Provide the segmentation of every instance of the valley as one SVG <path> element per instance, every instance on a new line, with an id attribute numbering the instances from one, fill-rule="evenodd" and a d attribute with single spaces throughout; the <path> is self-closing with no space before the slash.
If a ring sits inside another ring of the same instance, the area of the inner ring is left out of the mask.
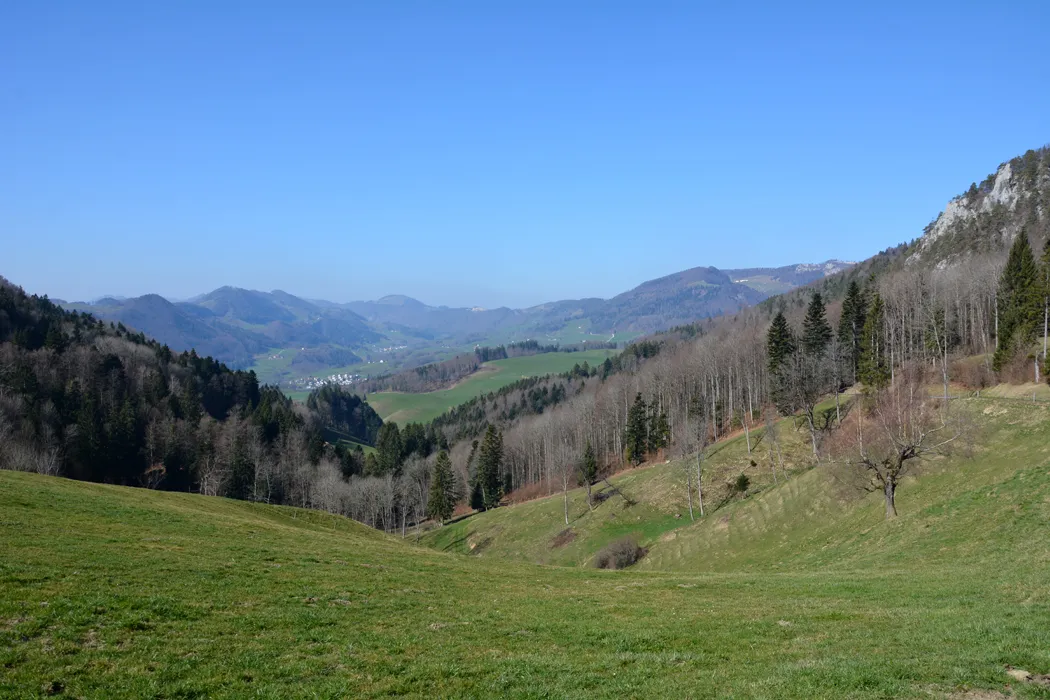
<path id="1" fill-rule="evenodd" d="M 376 301 L 341 303 L 301 298 L 277 289 L 269 293 L 226 286 L 187 301 L 171 302 L 155 294 L 132 298 L 105 297 L 91 302 L 58 302 L 66 309 L 85 312 L 151 336 L 178 352 L 193 348 L 238 369 L 253 369 L 263 383 L 279 385 L 291 392 L 301 391 L 312 381 L 340 373 L 374 377 L 447 359 L 481 345 L 493 346 L 534 339 L 546 344 L 575 345 L 589 341 L 626 343 L 645 334 L 736 311 L 771 296 L 849 268 L 853 264 L 834 260 L 823 263 L 721 271 L 714 268 L 695 268 L 644 283 L 609 300 L 596 299 L 564 300 L 522 309 L 498 309 L 435 307 L 403 295 L 389 295 Z"/>
<path id="2" fill-rule="evenodd" d="M 535 288 L 585 293 L 568 274 L 590 284 L 629 279 L 624 288 L 679 259 L 730 251 L 740 265 L 760 255 L 820 260 L 844 241 L 907 229 L 912 237 L 857 261 L 830 260 L 762 268 L 693 267 L 637 284 L 609 298 L 569 298 L 520 308 L 432 305 L 397 293 L 366 302 L 313 299 L 228 286 L 179 302 L 158 295 L 57 302 L 0 277 L 0 698 L 912 698 L 942 700 L 1050 699 L 1050 145 L 1015 154 L 959 193 L 922 229 L 928 210 L 904 225 L 885 217 L 885 199 L 858 217 L 854 178 L 883 172 L 875 192 L 920 187 L 942 167 L 956 173 L 944 152 L 938 163 L 892 162 L 894 178 L 874 160 L 838 174 L 845 160 L 785 161 L 793 170 L 775 175 L 775 158 L 638 149 L 654 159 L 620 192 L 619 165 L 594 178 L 573 172 L 554 190 L 559 200 L 534 200 L 493 166 L 500 149 L 456 175 L 457 140 L 440 135 L 439 171 L 412 168 L 412 178 L 375 167 L 361 181 L 323 190 L 335 270 L 325 272 L 312 239 L 294 235 L 311 220 L 267 212 L 265 178 L 228 177 L 255 197 L 206 221 L 176 220 L 157 235 L 125 248 L 127 278 L 171 271 L 208 273 L 204 262 L 239 260 L 229 279 L 298 279 L 359 289 L 355 275 L 413 289 L 484 290 L 493 278 L 533 300 Z M 77 263 L 77 272 L 111 269 L 114 259 L 77 247 L 122 222 L 94 220 L 48 249 Z M 260 258 L 235 258 L 210 227 L 228 229 L 230 210 Z M 385 155 L 387 145 L 346 127 L 324 141 L 324 152 L 353 153 L 349 165 L 368 151 L 341 140 L 359 134 Z M 107 173 L 142 148 L 112 149 L 105 139 Z M 398 193 L 385 212 L 363 215 L 380 189 Z M 718 164 L 717 178 L 692 182 L 691 170 Z M 538 167 L 529 157 L 509 158 L 515 170 Z M 125 186 L 116 196 L 124 208 L 139 191 Z M 589 119 L 587 133 L 600 136 L 608 120 Z M 634 196 L 645 206 L 621 217 L 621 207 Z M 84 215 L 73 198 L 54 208 Z M 408 109 L 437 120 L 441 110 Z M 396 240 L 387 252 L 366 243 Z"/>
<path id="3" fill-rule="evenodd" d="M 568 353 L 556 352 L 491 361 L 483 364 L 478 371 L 449 389 L 423 393 L 383 392 L 368 395 L 368 401 L 384 420 L 403 424 L 411 422 L 427 423 L 448 410 L 472 399 L 498 390 L 520 379 L 568 372 L 575 366 L 582 366 L 586 363 L 593 367 L 600 365 L 604 360 L 617 354 L 612 350 L 594 350 Z"/>
<path id="4" fill-rule="evenodd" d="M 547 535 L 521 530 L 469 557 L 432 551 L 402 539 L 317 511 L 79 482 L 0 471 L 4 516 L 0 524 L 0 692 L 128 698 L 159 694 L 187 696 L 298 695 L 509 697 L 737 696 L 791 698 L 971 698 L 1046 698 L 1046 688 L 1008 675 L 1008 670 L 1050 668 L 1050 593 L 1045 586 L 1047 501 L 1047 406 L 984 399 L 966 408 L 986 417 L 983 436 L 1002 447 L 942 463 L 907 484 L 898 520 L 886 523 L 872 498 L 837 499 L 820 483 L 823 468 L 810 469 L 706 515 L 699 523 L 655 532 L 641 569 L 622 572 L 530 565 L 513 547 L 542 551 Z M 546 508 L 542 500 L 477 516 L 442 530 L 482 527 L 487 518 Z M 572 508 L 584 520 L 632 512 L 612 498 L 588 516 L 575 489 Z M 643 509 L 634 529 L 645 530 L 651 518 Z M 628 474 L 614 483 L 629 490 Z"/>
<path id="5" fill-rule="evenodd" d="M 9 109 L 0 110 L 10 175 L 0 188 L 5 274 L 0 279 L 0 698 L 661 698 L 1050 700 L 1050 145 L 1045 145 L 1044 7 L 821 7 L 609 4 L 596 8 L 357 4 L 137 8 L 0 5 Z"/>

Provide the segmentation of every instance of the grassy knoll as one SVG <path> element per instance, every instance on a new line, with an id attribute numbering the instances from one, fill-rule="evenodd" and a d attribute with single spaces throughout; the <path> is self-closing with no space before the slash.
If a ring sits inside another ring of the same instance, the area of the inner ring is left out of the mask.
<path id="1" fill-rule="evenodd" d="M 449 389 L 417 394 L 393 392 L 372 393 L 368 397 L 369 403 L 385 421 L 395 421 L 402 425 L 409 422 L 428 422 L 451 408 L 478 396 L 497 390 L 522 378 L 564 372 L 572 369 L 575 364 L 587 362 L 592 365 L 599 364 L 617 352 L 612 350 L 592 350 L 572 353 L 546 353 L 529 356 L 512 358 L 485 363 L 479 371 Z"/>

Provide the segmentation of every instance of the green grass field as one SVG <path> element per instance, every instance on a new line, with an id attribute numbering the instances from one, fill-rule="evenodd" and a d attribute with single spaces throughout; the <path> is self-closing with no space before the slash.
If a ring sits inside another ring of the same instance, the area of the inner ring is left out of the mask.
<path id="1" fill-rule="evenodd" d="M 466 554 L 507 557 L 536 563 L 569 566 L 585 565 L 601 547 L 616 539 L 629 535 L 636 536 L 643 546 L 651 547 L 666 533 L 681 529 L 690 523 L 685 483 L 685 468 L 695 469 L 695 461 L 689 459 L 631 469 L 612 477 L 609 481 L 634 504 L 629 506 L 602 483 L 593 488 L 597 497 L 608 494 L 609 498 L 592 512 L 588 509 L 585 489 L 575 488 L 568 492 L 570 525 L 566 525 L 563 494 L 558 490 L 548 497 L 480 514 L 426 533 L 422 542 L 434 548 Z M 743 472 L 751 479 L 753 493 L 761 492 L 774 486 L 769 447 L 760 430 L 751 432 L 753 453 L 748 455 L 745 436 L 741 434 L 711 446 L 705 461 L 704 485 L 706 509 L 710 514 L 724 497 L 727 483 Z M 797 474 L 808 469 L 811 455 L 807 432 L 795 430 L 790 420 L 784 420 L 779 427 L 781 450 L 788 473 Z M 571 528 L 571 542 L 552 548 L 551 542 Z M 699 521 L 699 509 L 696 505 L 694 515 Z M 778 472 L 778 482 L 786 476 Z"/>
<path id="2" fill-rule="evenodd" d="M 885 523 L 877 499 L 844 497 L 828 487 L 823 468 L 799 469 L 791 479 L 714 510 L 699 525 L 653 526 L 650 555 L 636 568 L 618 572 L 536 565 L 493 540 L 474 557 L 435 551 L 318 512 L 0 472 L 0 697 L 390 697 L 953 698 L 1050 698 L 1050 688 L 1011 679 L 1007 665 L 1045 674 L 1050 666 L 1050 406 L 985 399 L 964 402 L 981 419 L 985 450 L 937 462 L 899 492 L 900 518 Z M 628 472 L 619 480 L 648 478 L 654 488 L 663 477 L 669 491 L 646 502 L 653 513 L 675 510 L 673 464 Z M 736 441 L 711 458 L 713 472 L 736 470 Z M 466 522 L 550 507 L 539 501 L 496 510 Z M 610 498 L 592 516 L 600 519 L 625 506 Z"/>
<path id="3" fill-rule="evenodd" d="M 394 392 L 373 393 L 368 396 L 368 402 L 385 421 L 393 421 L 403 425 L 410 422 L 428 422 L 451 408 L 478 396 L 495 391 L 522 378 L 564 372 L 572 369 L 574 365 L 586 362 L 593 366 L 616 354 L 612 349 L 569 353 L 545 353 L 536 355 L 512 358 L 485 363 L 479 371 L 449 389 L 439 391 L 415 394 Z"/>

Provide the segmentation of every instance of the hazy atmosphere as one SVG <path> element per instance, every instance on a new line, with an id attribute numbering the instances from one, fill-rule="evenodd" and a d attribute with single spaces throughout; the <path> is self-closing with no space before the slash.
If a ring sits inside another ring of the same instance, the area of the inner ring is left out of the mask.
<path id="1" fill-rule="evenodd" d="M 107 3 L 6 4 L 0 11 L 0 219 L 12 281 L 69 301 L 155 292 L 178 300 L 228 285 L 344 301 L 407 293 L 431 304 L 521 307 L 555 299 L 613 295 L 643 281 L 692 266 L 751 267 L 833 258 L 855 260 L 922 234 L 922 227 L 964 186 L 957 174 L 991 171 L 1004 157 L 1045 141 L 1050 94 L 1045 42 L 1050 10 L 1045 3 L 891 3 L 870 11 L 838 3 L 709 5 L 701 3 L 448 3 L 173 4 Z"/>
<path id="2" fill-rule="evenodd" d="M 1050 3 L 425 2 L 9 2 L 0 9 L 0 698 L 475 698 L 869 700 L 1050 700 Z"/>

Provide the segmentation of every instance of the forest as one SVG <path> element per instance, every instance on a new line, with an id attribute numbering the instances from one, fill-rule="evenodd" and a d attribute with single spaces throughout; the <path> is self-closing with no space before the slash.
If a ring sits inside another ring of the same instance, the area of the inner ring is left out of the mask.
<path id="1" fill-rule="evenodd" d="M 541 345 L 537 340 L 526 340 L 497 346 L 477 346 L 473 352 L 461 354 L 444 361 L 428 364 L 396 373 L 372 378 L 359 383 L 355 388 L 363 394 L 387 391 L 410 393 L 422 393 L 436 391 L 448 388 L 477 371 L 483 363 L 510 358 L 557 352 L 575 352 L 583 350 L 616 349 L 616 342 L 599 342 L 561 346 L 556 344 Z"/>
<path id="2" fill-rule="evenodd" d="M 590 482 L 608 472 L 653 459 L 701 453 L 706 445 L 740 430 L 751 447 L 750 431 L 780 417 L 791 417 L 808 436 L 814 460 L 826 459 L 845 420 L 840 399 L 847 390 L 862 391 L 874 406 L 918 371 L 935 377 L 943 400 L 954 387 L 976 391 L 999 382 L 1045 382 L 1050 291 L 1050 151 L 1044 148 L 1004 164 L 1007 188 L 993 176 L 953 201 L 959 214 L 933 222 L 922 239 L 884 251 L 853 268 L 729 316 L 685 325 L 631 344 L 599 367 L 581 365 L 562 375 L 526 379 L 461 405 L 427 425 L 383 423 L 364 399 L 337 387 L 325 387 L 299 406 L 253 376 L 192 352 L 176 354 L 141 335 L 56 306 L 6 283 L 0 285 L 0 462 L 6 468 L 92 480 L 312 507 L 343 514 L 389 531 L 429 517 L 448 518 L 451 503 L 480 509 L 497 507 L 509 492 L 539 485 L 549 493 Z M 382 380 L 384 389 L 424 390 L 500 356 L 546 350 L 537 344 L 486 349 Z M 701 489 L 699 470 L 689 488 Z"/>

